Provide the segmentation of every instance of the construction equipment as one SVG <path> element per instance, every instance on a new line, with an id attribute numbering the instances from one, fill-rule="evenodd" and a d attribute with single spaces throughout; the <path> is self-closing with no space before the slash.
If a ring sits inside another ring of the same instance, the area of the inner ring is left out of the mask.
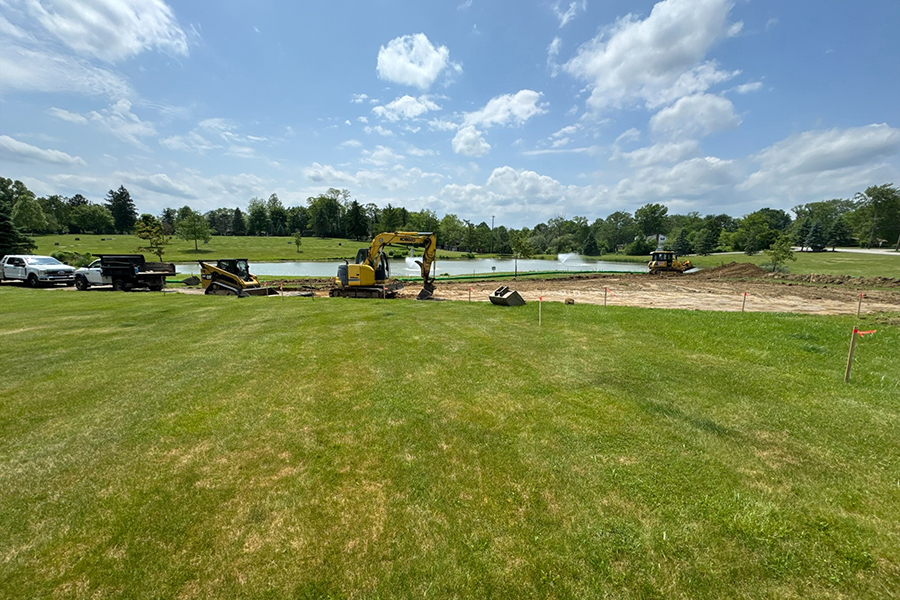
<path id="1" fill-rule="evenodd" d="M 334 286 L 328 294 L 333 297 L 366 298 L 394 298 L 403 287 L 398 281 L 390 282 L 390 265 L 383 248 L 390 245 L 408 246 L 412 248 L 422 247 L 424 251 L 421 260 L 414 260 L 420 267 L 424 288 L 419 292 L 417 299 L 422 300 L 431 298 L 434 292 L 434 278 L 431 272 L 436 256 L 436 235 L 431 232 L 390 232 L 377 235 L 372 241 L 368 249 L 364 248 L 358 250 L 354 265 L 347 262 L 339 266 Z"/>
<path id="2" fill-rule="evenodd" d="M 239 297 L 277 295 L 278 293 L 275 289 L 262 286 L 257 278 L 249 272 L 249 267 L 247 259 L 218 259 L 215 265 L 204 261 L 198 261 L 201 267 L 201 285 L 205 294 L 228 295 L 235 295 Z"/>
<path id="3" fill-rule="evenodd" d="M 494 291 L 489 297 L 491 304 L 503 306 L 521 306 L 526 304 L 526 302 L 518 292 L 510 290 L 508 286 L 502 286 Z"/>
<path id="4" fill-rule="evenodd" d="M 681 274 L 694 267 L 689 260 L 679 261 L 675 251 L 658 250 L 651 253 L 648 265 L 650 274 L 675 273 Z"/>

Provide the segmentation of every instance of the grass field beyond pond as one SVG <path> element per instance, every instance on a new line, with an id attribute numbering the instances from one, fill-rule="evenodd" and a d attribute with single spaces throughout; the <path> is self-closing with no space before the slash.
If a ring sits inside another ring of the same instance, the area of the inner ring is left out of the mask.
<path id="1" fill-rule="evenodd" d="M 143 293 L 85 293 L 12 288 L 0 290 L 5 370 L 0 385 L 0 587 L 7 598 L 897 598 L 900 592 L 900 329 L 868 319 L 862 326 L 879 332 L 858 342 L 852 381 L 841 383 L 852 319 L 544 304 L 539 328 L 537 304 L 509 310 L 486 304 L 294 298 L 236 298 Z"/>

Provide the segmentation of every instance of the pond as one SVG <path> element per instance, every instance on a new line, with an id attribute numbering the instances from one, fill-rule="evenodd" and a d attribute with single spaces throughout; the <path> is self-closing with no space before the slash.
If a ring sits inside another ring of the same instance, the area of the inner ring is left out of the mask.
<path id="1" fill-rule="evenodd" d="M 621 263 L 591 260 L 574 254 L 562 254 L 556 260 L 518 259 L 518 273 L 549 271 L 648 272 L 645 263 Z M 250 261 L 250 271 L 256 275 L 287 277 L 335 277 L 340 261 L 329 262 L 305 261 L 281 262 L 256 262 Z M 435 265 L 437 275 L 478 275 L 496 273 L 510 273 L 516 271 L 516 261 L 512 259 L 485 259 L 438 260 Z M 390 258 L 390 269 L 392 277 L 417 277 L 421 271 L 409 256 L 404 259 Z M 181 273 L 198 275 L 201 269 L 198 262 L 177 265 L 177 271 Z"/>

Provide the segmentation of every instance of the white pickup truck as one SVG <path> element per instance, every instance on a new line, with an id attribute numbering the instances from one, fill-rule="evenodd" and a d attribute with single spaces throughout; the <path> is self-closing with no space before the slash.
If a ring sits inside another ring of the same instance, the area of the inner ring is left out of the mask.
<path id="1" fill-rule="evenodd" d="M 71 287 L 75 281 L 75 269 L 49 256 L 15 255 L 8 255 L 0 259 L 0 279 L 26 281 L 30 287 L 36 288 L 46 284 L 63 283 Z"/>

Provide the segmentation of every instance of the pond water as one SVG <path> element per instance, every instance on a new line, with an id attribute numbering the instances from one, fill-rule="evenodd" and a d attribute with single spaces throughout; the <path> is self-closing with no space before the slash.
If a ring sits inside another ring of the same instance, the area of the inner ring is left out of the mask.
<path id="1" fill-rule="evenodd" d="M 545 271 L 602 271 L 625 272 L 648 272 L 644 263 L 621 263 L 591 260 L 574 254 L 562 254 L 556 260 L 518 259 L 518 273 Z M 287 277 L 335 277 L 338 267 L 343 261 L 326 262 L 306 261 L 280 262 L 254 262 L 250 261 L 250 271 L 256 275 Z M 476 275 L 496 273 L 510 273 L 516 271 L 516 261 L 512 259 L 484 259 L 440 260 L 436 262 L 436 275 Z M 404 259 L 390 258 L 390 269 L 392 277 L 417 277 L 421 271 L 409 256 Z M 195 262 L 176 265 L 179 273 L 199 275 L 200 271 L 199 263 Z"/>

